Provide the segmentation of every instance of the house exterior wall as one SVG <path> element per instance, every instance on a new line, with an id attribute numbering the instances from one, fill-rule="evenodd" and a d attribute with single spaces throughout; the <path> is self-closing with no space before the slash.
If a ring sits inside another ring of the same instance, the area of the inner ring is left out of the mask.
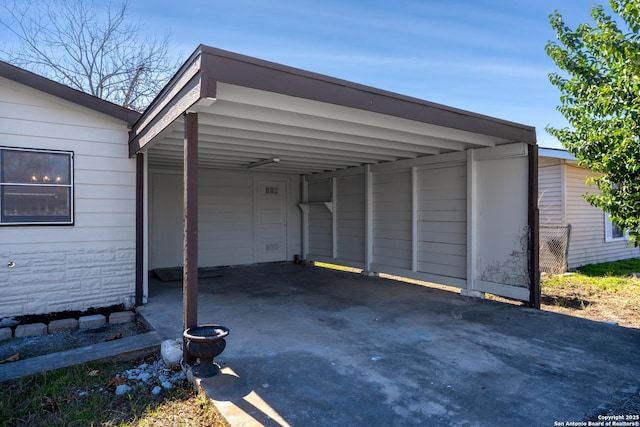
<path id="1" fill-rule="evenodd" d="M 360 174 L 352 176 L 340 178 L 336 180 L 336 188 L 337 192 L 336 203 L 339 207 L 336 218 L 337 236 L 338 241 L 337 245 L 338 257 L 352 261 L 356 261 L 364 259 L 365 238 L 365 232 L 364 223 L 365 219 L 363 206 L 365 201 L 364 184 L 364 175 Z"/>
<path id="2" fill-rule="evenodd" d="M 412 243 L 412 196 L 411 169 L 405 169 L 397 171 L 380 173 L 373 173 L 373 261 L 381 270 L 387 268 L 411 269 Z"/>
<path id="3" fill-rule="evenodd" d="M 323 202 L 332 202 L 332 180 L 328 178 L 313 181 L 308 183 L 309 191 L 309 228 L 308 232 L 309 236 L 309 252 L 315 254 L 320 257 L 333 257 L 333 226 L 332 213 Z M 355 262 L 362 262 L 362 260 L 354 259 Z M 353 258 L 352 256 L 348 256 L 346 259 Z M 354 223 L 350 227 L 355 228 Z M 365 227 L 363 223 L 360 227 Z"/>
<path id="4" fill-rule="evenodd" d="M 528 182 L 528 172 L 527 157 L 518 153 L 499 155 L 482 156 L 478 155 L 476 184 L 477 212 L 477 266 L 478 282 L 476 288 L 483 291 L 523 299 L 524 294 L 528 296 L 530 280 L 529 267 Z M 505 290 L 505 284 L 512 289 Z M 516 292 L 516 294 L 509 295 L 505 293 Z M 521 297 L 517 296 L 517 291 L 521 292 Z"/>
<path id="5" fill-rule="evenodd" d="M 538 199 L 539 215 L 539 221 L 541 226 L 550 225 L 554 226 L 563 225 L 565 216 L 564 207 L 564 187 L 563 183 L 564 167 L 563 161 L 559 159 L 553 159 L 541 157 L 539 160 L 539 195 Z"/>
<path id="6" fill-rule="evenodd" d="M 584 168 L 567 164 L 564 165 L 566 192 L 566 222 L 572 226 L 569 247 L 568 265 L 570 270 L 586 264 L 640 257 L 640 248 L 630 248 L 628 240 L 621 240 L 605 242 L 605 213 L 598 208 L 592 206 L 584 200 L 583 194 L 588 193 L 594 194 L 599 191 L 596 187 L 591 187 L 585 182 L 585 178 L 594 174 Z"/>
<path id="7" fill-rule="evenodd" d="M 257 246 L 258 244 L 256 190 L 259 180 L 286 181 L 287 189 L 286 235 L 287 249 L 281 260 L 292 260 L 295 254 L 300 254 L 301 235 L 299 200 L 300 188 L 298 175 L 267 174 L 256 172 L 239 172 L 200 168 L 199 172 L 198 205 L 199 232 L 198 249 L 199 267 L 208 267 L 251 264 L 258 262 Z M 149 233 L 149 269 L 181 266 L 183 262 L 183 230 L 182 226 L 183 204 L 182 170 L 160 168 L 149 165 L 150 200 Z"/>
<path id="8" fill-rule="evenodd" d="M 86 309 L 132 301 L 135 293 L 135 185 L 136 167 L 135 160 L 128 158 L 128 132 L 126 123 L 0 77 L 0 146 L 74 151 L 74 188 L 75 202 L 74 225 L 32 225 L 26 226 L 0 225 L 0 317 Z M 16 267 L 8 268 L 8 262 L 13 262 Z"/>
<path id="9" fill-rule="evenodd" d="M 527 151 L 524 144 L 476 150 L 479 158 L 468 160 L 466 151 L 403 161 L 392 162 L 313 175 L 308 177 L 309 260 L 341 264 L 375 272 L 385 273 L 443 284 L 473 291 L 489 292 L 526 300 L 529 296 L 529 240 L 527 199 L 528 178 Z M 359 207 L 344 204 L 347 194 L 356 194 L 361 203 Z M 341 218 L 351 217 L 348 230 L 340 226 Z M 347 242 L 341 234 L 346 231 L 357 238 Z M 338 183 L 348 179 L 352 180 L 349 188 Z M 470 251 L 469 241 L 475 249 Z M 323 202 L 331 205 L 331 210 Z"/>
<path id="10" fill-rule="evenodd" d="M 417 173 L 417 214 L 419 219 L 417 223 L 417 271 L 428 271 L 441 275 L 462 279 L 466 279 L 466 265 L 467 211 L 466 196 L 467 186 L 466 165 L 463 161 L 456 164 L 449 164 L 444 167 L 436 166 L 419 169 Z"/>

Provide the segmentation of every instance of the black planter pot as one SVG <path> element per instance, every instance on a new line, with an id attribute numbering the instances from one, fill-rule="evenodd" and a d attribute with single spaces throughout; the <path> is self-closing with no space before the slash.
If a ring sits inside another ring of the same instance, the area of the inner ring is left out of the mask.
<path id="1" fill-rule="evenodd" d="M 224 350 L 226 346 L 226 342 L 224 338 L 229 334 L 229 329 L 223 326 L 211 324 L 209 325 L 201 325 L 186 329 L 183 334 L 187 352 L 194 357 L 199 359 L 199 365 L 194 365 L 192 369 L 195 376 L 202 377 L 210 377 L 216 375 L 220 372 L 220 367 L 214 362 L 214 358 L 220 355 Z"/>

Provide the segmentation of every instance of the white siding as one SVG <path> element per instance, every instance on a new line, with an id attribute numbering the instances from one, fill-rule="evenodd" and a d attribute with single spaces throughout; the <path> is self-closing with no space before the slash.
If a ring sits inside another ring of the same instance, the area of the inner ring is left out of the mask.
<path id="1" fill-rule="evenodd" d="M 566 183 L 566 209 L 567 223 L 572 225 L 569 247 L 569 269 L 573 269 L 586 264 L 625 259 L 640 256 L 640 249 L 630 247 L 628 241 L 619 241 L 605 242 L 604 214 L 602 210 L 592 206 L 584 200 L 583 194 L 588 193 L 595 194 L 599 191 L 595 186 L 591 187 L 586 184 L 585 178 L 593 174 L 584 168 L 566 165 L 565 169 Z"/>
<path id="2" fill-rule="evenodd" d="M 126 123 L 7 80 L 0 78 L 0 146 L 74 151 L 75 199 L 75 224 L 71 226 L 0 226 L 0 266 L 6 266 L 10 260 L 16 264 L 15 268 L 2 267 L 0 271 L 0 317 L 72 310 L 119 304 L 135 295 L 135 160 L 128 158 L 128 136 Z"/>
<path id="3" fill-rule="evenodd" d="M 365 238 L 365 212 L 364 175 L 354 175 L 356 176 L 345 177 L 337 179 L 337 200 L 336 204 L 337 208 L 336 212 L 337 230 L 337 252 L 338 258 L 356 262 L 364 262 Z"/>
<path id="4" fill-rule="evenodd" d="M 529 241 L 528 224 L 528 194 L 527 190 L 528 176 L 527 156 L 511 158 L 489 158 L 478 162 L 478 191 L 477 196 L 478 208 L 478 270 L 480 281 L 500 284 L 523 288 L 528 288 L 530 283 L 528 272 L 528 245 Z"/>
<path id="5" fill-rule="evenodd" d="M 309 222 L 309 255 L 311 258 L 318 257 L 333 257 L 332 224 L 332 214 L 322 202 L 331 202 L 332 198 L 331 189 L 331 179 L 325 179 L 319 181 L 309 182 L 309 202 L 314 203 L 310 205 Z"/>
<path id="6" fill-rule="evenodd" d="M 257 240 L 256 227 L 255 184 L 258 179 L 286 180 L 288 182 L 287 245 L 288 250 L 282 260 L 293 259 L 293 254 L 300 254 L 300 214 L 297 205 L 299 201 L 299 177 L 295 175 L 270 175 L 257 173 L 214 170 L 201 168 L 199 174 L 198 224 L 199 228 L 198 255 L 200 267 L 252 264 L 257 262 Z M 150 204 L 152 208 L 150 215 L 150 255 L 149 268 L 173 267 L 182 265 L 182 217 L 183 209 L 182 172 L 155 168 L 150 166 Z"/>
<path id="7" fill-rule="evenodd" d="M 431 168 L 418 171 L 417 213 L 418 235 L 418 271 L 458 278 L 466 278 L 466 164 L 462 164 L 440 168 Z"/>
<path id="8" fill-rule="evenodd" d="M 563 165 L 561 161 L 556 159 L 539 158 L 539 177 L 538 181 L 539 185 L 538 192 L 539 221 L 540 225 L 563 225 L 563 190 L 562 171 Z"/>
<path id="9" fill-rule="evenodd" d="M 448 285 L 475 291 L 484 291 L 524 299 L 529 297 L 528 252 L 528 173 L 526 147 L 523 143 L 478 151 L 483 159 L 475 162 L 477 169 L 472 180 L 477 191 L 474 208 L 467 205 L 469 174 L 467 153 L 461 152 L 410 160 L 371 165 L 371 188 L 367 190 L 362 167 L 308 176 L 310 208 L 309 223 L 310 245 L 308 260 L 330 262 L 368 269 L 373 272 L 385 273 Z M 475 276 L 469 282 L 467 275 L 470 268 L 468 257 L 468 217 L 474 209 L 477 223 L 473 229 L 473 241 L 478 248 L 477 259 L 478 268 L 471 269 Z M 370 265 L 361 262 L 359 258 L 370 251 L 373 255 Z M 367 213 L 367 191 L 372 196 L 371 211 Z M 332 250 L 334 233 L 338 242 L 335 259 Z M 369 240 L 366 219 L 370 216 L 372 220 Z M 335 201 L 332 212 L 322 202 Z"/>
<path id="10" fill-rule="evenodd" d="M 375 173 L 373 179 L 373 262 L 378 265 L 411 270 L 412 242 L 411 170 L 402 170 L 394 173 Z"/>

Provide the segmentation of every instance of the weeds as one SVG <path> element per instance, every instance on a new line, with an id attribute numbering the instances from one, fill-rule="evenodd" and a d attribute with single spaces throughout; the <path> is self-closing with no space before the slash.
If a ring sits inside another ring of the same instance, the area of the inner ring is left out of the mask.
<path id="1" fill-rule="evenodd" d="M 0 389 L 0 426 L 91 426 L 95 425 L 110 426 L 167 426 L 182 425 L 205 426 L 225 426 L 226 424 L 206 397 L 196 395 L 190 383 L 185 381 L 177 384 L 169 390 L 163 390 L 160 396 L 153 395 L 149 386 L 135 385 L 128 395 L 118 396 L 114 393 L 116 375 L 142 362 L 143 361 L 113 363 L 91 363 L 39 374 L 3 383 Z"/>
<path id="2" fill-rule="evenodd" d="M 581 267 L 575 274 L 559 276 L 550 276 L 542 279 L 542 297 L 543 309 L 565 313 L 594 320 L 616 322 L 624 326 L 640 328 L 640 279 L 631 276 L 633 272 L 640 272 L 640 259 L 627 260 L 588 265 Z"/>

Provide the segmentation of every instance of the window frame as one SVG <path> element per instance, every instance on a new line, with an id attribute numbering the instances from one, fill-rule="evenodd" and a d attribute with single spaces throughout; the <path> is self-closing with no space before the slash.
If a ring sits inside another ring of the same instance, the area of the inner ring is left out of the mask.
<path id="1" fill-rule="evenodd" d="M 4 146 L 0 146 L 0 227 L 13 226 L 73 226 L 75 218 L 75 198 L 74 159 L 75 155 L 73 151 L 30 148 Z M 69 215 L 65 215 L 64 220 L 52 220 L 44 216 L 24 216 L 19 220 L 15 221 L 7 220 L 4 210 L 5 196 L 5 190 L 7 186 L 36 187 L 68 188 L 69 194 Z M 5 182 L 4 171 L 1 167 L 5 152 L 27 152 L 45 154 L 51 154 L 64 155 L 68 156 L 69 166 L 69 184 L 58 184 L 54 183 L 40 184 L 23 183 Z"/>
<path id="2" fill-rule="evenodd" d="M 622 230 L 623 234 L 619 237 L 613 237 L 613 229 L 614 225 L 611 220 L 609 214 L 605 212 L 604 214 L 605 236 L 605 242 L 607 243 L 612 242 L 616 242 L 629 240 L 629 234 L 627 230 Z"/>

